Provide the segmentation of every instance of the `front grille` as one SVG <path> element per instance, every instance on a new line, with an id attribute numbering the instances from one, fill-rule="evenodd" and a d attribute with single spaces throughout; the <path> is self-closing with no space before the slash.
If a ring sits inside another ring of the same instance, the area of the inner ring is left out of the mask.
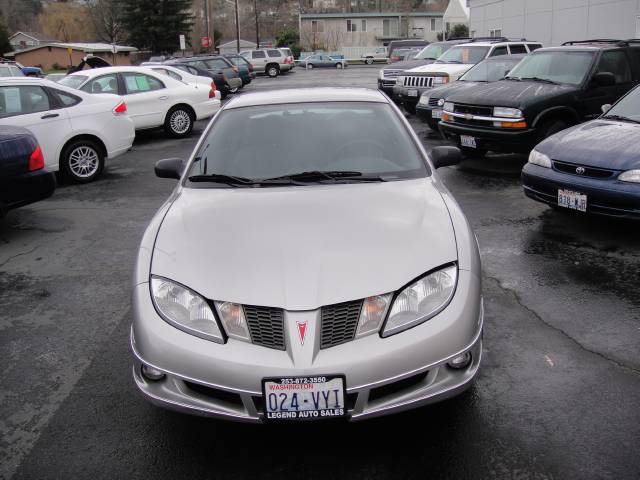
<path id="1" fill-rule="evenodd" d="M 420 76 L 405 76 L 403 85 L 406 87 L 432 87 L 433 85 L 434 77 Z"/>
<path id="2" fill-rule="evenodd" d="M 589 167 L 563 162 L 555 161 L 554 159 L 553 165 L 555 170 L 584 177 L 599 178 L 609 178 L 615 175 L 616 171 L 607 169 Z M 582 173 L 579 173 L 575 170 L 579 168 L 585 169 Z"/>
<path id="3" fill-rule="evenodd" d="M 283 309 L 266 307 L 243 305 L 245 317 L 249 327 L 252 343 L 274 349 L 285 350 L 284 333 Z"/>
<path id="4" fill-rule="evenodd" d="M 477 116 L 493 117 L 493 107 L 478 106 L 459 104 L 454 104 L 454 113 L 469 114 Z"/>
<path id="5" fill-rule="evenodd" d="M 437 107 L 440 99 L 436 98 L 430 97 L 428 103 L 429 106 L 433 107 Z"/>
<path id="6" fill-rule="evenodd" d="M 324 349 L 350 341 L 354 339 L 357 326 L 363 301 L 359 300 L 321 307 L 321 348 Z"/>

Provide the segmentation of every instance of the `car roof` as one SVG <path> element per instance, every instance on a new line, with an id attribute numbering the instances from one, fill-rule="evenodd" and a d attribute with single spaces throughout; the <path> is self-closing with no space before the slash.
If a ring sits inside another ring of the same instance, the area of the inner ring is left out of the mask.
<path id="1" fill-rule="evenodd" d="M 82 75 L 92 77 L 105 74 L 122 72 L 125 71 L 140 71 L 149 73 L 153 73 L 153 70 L 148 66 L 112 66 L 110 67 L 105 67 L 82 70 L 75 72 L 69 75 Z"/>
<path id="2" fill-rule="evenodd" d="M 523 40 L 510 40 L 506 41 L 483 41 L 462 43 L 455 46 L 489 46 L 487 47 L 494 46 L 501 46 L 505 45 L 531 43 L 536 44 L 540 44 L 542 43 L 537 41 Z"/>
<path id="3" fill-rule="evenodd" d="M 621 48 L 621 47 L 614 45 L 596 45 L 584 44 L 582 45 L 571 45 L 541 48 L 534 51 L 533 53 L 539 52 L 554 51 L 599 51 L 604 49 Z"/>
<path id="4" fill-rule="evenodd" d="M 388 97 L 375 89 L 362 88 L 338 87 L 324 87 L 318 88 L 287 89 L 264 92 L 259 92 L 247 93 L 233 99 L 224 106 L 224 109 L 229 109 L 253 106 L 294 103 L 321 102 L 342 102 L 340 101 L 359 102 L 388 103 Z"/>

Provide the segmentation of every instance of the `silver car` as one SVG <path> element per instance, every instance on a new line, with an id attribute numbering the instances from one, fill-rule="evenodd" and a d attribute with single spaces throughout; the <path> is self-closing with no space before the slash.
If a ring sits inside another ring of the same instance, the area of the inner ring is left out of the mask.
<path id="1" fill-rule="evenodd" d="M 316 88 L 247 94 L 229 101 L 207 127 L 189 160 L 165 159 L 155 164 L 158 177 L 179 179 L 177 187 L 149 224 L 140 245 L 134 279 L 131 341 L 134 357 L 133 376 L 139 389 L 154 404 L 184 412 L 250 422 L 344 418 L 360 420 L 414 408 L 459 394 L 471 385 L 481 364 L 483 315 L 479 254 L 476 239 L 461 209 L 436 174 L 436 168 L 457 163 L 461 153 L 454 147 L 437 147 L 428 155 L 398 108 L 381 92 L 365 89 Z M 306 139 L 290 146 L 290 138 Z"/>

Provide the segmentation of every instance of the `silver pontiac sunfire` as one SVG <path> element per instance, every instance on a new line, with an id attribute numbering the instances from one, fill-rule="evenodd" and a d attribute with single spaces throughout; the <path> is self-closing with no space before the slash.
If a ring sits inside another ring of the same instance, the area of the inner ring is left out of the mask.
<path id="1" fill-rule="evenodd" d="M 133 375 L 138 388 L 155 404 L 184 412 L 251 422 L 345 418 L 357 420 L 398 412 L 454 396 L 471 385 L 481 362 L 483 313 L 479 255 L 476 239 L 461 209 L 435 173 L 437 167 L 456 164 L 461 153 L 453 147 L 438 147 L 429 156 L 401 113 L 386 96 L 374 90 L 326 88 L 246 94 L 229 102 L 212 120 L 187 163 L 175 158 L 156 163 L 157 176 L 180 179 L 177 187 L 152 220 L 142 240 L 137 261 L 133 297 L 134 315 L 131 337 L 134 360 Z"/>

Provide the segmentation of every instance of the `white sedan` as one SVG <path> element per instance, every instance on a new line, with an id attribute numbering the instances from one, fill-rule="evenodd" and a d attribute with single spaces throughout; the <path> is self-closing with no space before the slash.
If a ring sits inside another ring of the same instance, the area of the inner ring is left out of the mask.
<path id="1" fill-rule="evenodd" d="M 109 93 L 123 96 L 126 101 L 129 115 L 134 123 L 136 130 L 152 129 L 162 127 L 170 137 L 184 137 L 190 134 L 195 121 L 211 117 L 220 109 L 220 102 L 216 97 L 216 92 L 210 83 L 208 89 L 198 88 L 193 84 L 175 79 L 146 67 L 107 67 L 80 71 L 69 75 L 60 81 L 61 84 L 90 93 Z"/>
<path id="2" fill-rule="evenodd" d="M 53 171 L 61 170 L 66 177 L 78 182 L 89 182 L 95 180 L 103 170 L 106 158 L 113 158 L 124 153 L 131 148 L 135 135 L 134 124 L 127 115 L 127 106 L 122 98 L 114 95 L 98 96 L 75 90 L 47 80 L 28 77 L 0 80 L 0 125 L 20 126 L 28 129 L 35 135 L 44 155 L 46 167 Z"/>
<path id="3" fill-rule="evenodd" d="M 147 66 L 153 71 L 170 77 L 174 79 L 185 83 L 192 84 L 197 88 L 206 89 L 207 93 L 211 90 L 215 90 L 215 98 L 219 100 L 221 99 L 221 92 L 217 89 L 214 81 L 209 77 L 195 75 L 171 65 L 158 64 Z"/>

